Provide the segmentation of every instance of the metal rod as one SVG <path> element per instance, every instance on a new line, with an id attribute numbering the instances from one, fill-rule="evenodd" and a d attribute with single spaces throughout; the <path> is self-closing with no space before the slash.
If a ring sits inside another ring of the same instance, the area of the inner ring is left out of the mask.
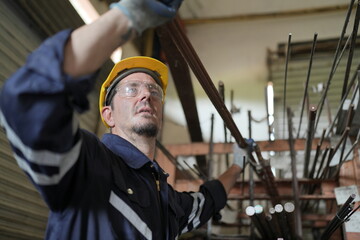
<path id="1" fill-rule="evenodd" d="M 339 141 L 335 147 L 333 152 L 331 156 L 330 155 L 330 160 L 332 160 L 332 159 L 336 153 L 343 141 L 346 140 L 350 130 L 350 127 L 346 127 Z"/>
<path id="2" fill-rule="evenodd" d="M 249 203 L 252 207 L 254 204 L 254 179 L 253 168 L 251 167 L 249 167 Z M 252 138 L 252 119 L 251 112 L 252 111 L 248 110 L 248 124 L 249 138 Z M 255 238 L 254 225 L 251 221 L 250 223 L 250 239 L 254 239 Z M 243 176 L 245 175 L 244 173 Z"/>
<path id="3" fill-rule="evenodd" d="M 346 127 L 351 128 L 351 124 L 355 113 L 354 108 L 354 104 L 351 104 L 349 108 L 347 119 Z M 346 138 L 343 142 L 342 148 L 341 150 L 340 159 L 339 161 L 341 162 L 343 157 L 346 145 L 347 140 Z"/>
<path id="4" fill-rule="evenodd" d="M 318 169 L 315 179 L 319 179 L 321 175 L 320 174 L 322 169 L 325 162 L 326 157 L 328 153 L 329 151 L 330 153 L 330 148 L 327 146 L 322 156 L 322 157 L 319 168 Z"/>
<path id="5" fill-rule="evenodd" d="M 359 24 L 360 14 L 360 6 L 359 8 L 360 1 L 358 1 L 355 16 L 353 27 L 352 38 L 350 44 L 348 58 L 345 74 L 342 92 L 341 99 L 343 98 L 346 92 L 347 88 L 348 80 L 351 68 L 354 52 L 355 47 L 356 43 L 357 36 Z"/>
<path id="6" fill-rule="evenodd" d="M 307 134 L 305 150 L 304 169 L 303 173 L 303 177 L 306 178 L 309 176 L 309 172 L 310 156 L 312 148 L 312 144 L 314 135 L 314 127 L 316 116 L 316 114 L 317 110 L 315 106 L 311 106 L 309 110 L 309 116 L 308 123 Z"/>
<path id="7" fill-rule="evenodd" d="M 271 169 L 269 161 L 265 160 L 261 155 L 260 149 L 259 148 L 256 144 L 254 148 L 261 167 L 261 171 L 260 175 L 258 172 L 259 177 L 261 177 L 262 183 L 266 186 L 264 186 L 269 195 L 271 203 L 274 206 L 280 202 L 279 198 L 279 194 L 277 188 L 275 180 L 275 178 Z"/>
<path id="8" fill-rule="evenodd" d="M 198 172 L 203 180 L 207 180 L 208 179 L 206 174 L 201 170 L 197 164 L 193 164 L 193 166 Z"/>
<path id="9" fill-rule="evenodd" d="M 320 238 L 321 240 L 325 240 L 330 239 L 330 238 L 337 228 L 346 220 L 348 215 L 352 212 L 352 208 L 350 205 L 353 201 L 355 198 L 355 194 L 351 194 L 347 200 L 339 210 L 336 214 L 336 215 L 330 222 L 327 226 Z"/>
<path id="10" fill-rule="evenodd" d="M 180 51 L 183 56 L 187 61 L 209 98 L 226 124 L 227 127 L 230 131 L 235 140 L 240 147 L 246 147 L 247 144 L 242 136 L 233 119 L 230 113 L 227 109 L 213 83 L 196 53 L 190 42 L 183 31 L 183 30 L 174 19 L 167 24 L 167 28 L 172 39 L 177 47 Z"/>
<path id="11" fill-rule="evenodd" d="M 360 67 L 360 63 L 357 67 L 357 69 L 354 74 L 347 90 L 347 91 L 342 99 L 340 104 L 336 112 L 336 114 L 332 123 L 328 129 L 327 139 L 329 137 L 331 132 L 334 127 L 335 123 L 339 116 L 344 104 L 347 97 L 350 92 L 351 88 L 352 87 L 349 87 L 353 85 L 355 81 L 357 76 L 359 76 L 360 77 L 358 73 L 359 73 Z M 359 85 L 358 83 L 358 87 L 359 89 Z"/>
<path id="12" fill-rule="evenodd" d="M 255 215 L 258 219 L 262 226 L 267 236 L 267 239 L 275 239 L 275 235 L 267 220 L 266 221 L 266 216 L 261 205 L 256 205 L 254 206 L 255 210 Z"/>
<path id="13" fill-rule="evenodd" d="M 199 178 L 203 179 L 203 175 L 202 177 L 201 174 L 197 171 L 195 171 L 195 169 L 189 165 L 186 161 L 183 161 L 186 166 L 194 173 L 195 173 L 195 176 L 196 174 Z"/>
<path id="14" fill-rule="evenodd" d="M 336 71 L 342 57 L 347 47 L 348 43 L 351 38 L 351 33 L 350 35 L 347 39 L 346 43 L 345 43 L 343 48 L 338 58 L 339 59 L 334 59 L 334 63 L 335 63 L 331 69 L 329 78 L 326 84 L 325 85 L 325 89 L 322 94 L 321 98 L 318 105 L 319 114 L 316 121 L 315 128 L 316 130 L 322 112 L 323 106 L 327 97 L 328 90 L 329 90 L 332 79 Z"/>
<path id="15" fill-rule="evenodd" d="M 285 240 L 290 239 L 290 231 L 288 227 L 284 212 L 284 209 L 282 205 L 280 204 L 276 204 L 274 208 L 275 208 L 275 213 L 279 221 L 280 227 L 281 225 L 281 230 L 282 236 Z"/>
<path id="16" fill-rule="evenodd" d="M 284 209 L 285 215 L 290 233 L 291 239 L 299 239 L 296 237 L 295 226 L 295 217 L 294 213 L 295 209 L 295 205 L 294 204 L 290 202 L 286 202 L 284 205 Z"/>
<path id="17" fill-rule="evenodd" d="M 317 129 L 317 127 L 322 111 L 324 100 L 326 96 L 332 79 L 335 71 L 336 62 L 338 61 L 338 56 L 341 60 L 341 56 L 339 57 L 339 51 L 344 38 L 349 20 L 354 2 L 356 0 L 351 0 L 345 19 L 345 20 L 340 36 L 335 53 L 333 60 L 333 63 L 330 71 L 328 80 L 326 84 L 326 89 L 323 93 L 321 99 L 317 108 L 318 108 L 319 114 L 317 120 L 316 119 L 315 129 Z M 344 48 L 345 48 L 347 44 L 345 44 Z"/>
<path id="18" fill-rule="evenodd" d="M 219 81 L 218 86 L 218 90 L 221 98 L 224 103 L 225 103 L 225 87 L 223 82 L 221 81 Z M 228 142 L 227 137 L 227 130 L 225 122 L 223 123 L 224 133 L 224 143 L 226 143 Z M 229 155 L 227 152 L 225 155 L 226 166 L 228 169 L 230 165 L 229 160 Z"/>
<path id="19" fill-rule="evenodd" d="M 353 150 L 358 143 L 359 141 L 360 135 L 360 131 L 359 129 L 358 134 L 356 140 L 353 144 L 351 148 L 349 150 L 345 156 L 342 160 L 346 160 L 347 158 Z"/>
<path id="20" fill-rule="evenodd" d="M 294 141 L 292 133 L 293 127 L 292 122 L 292 118 L 293 114 L 290 108 L 287 108 L 288 124 L 289 143 L 291 160 L 292 180 L 292 186 L 294 198 L 295 210 L 296 208 L 295 215 L 295 230 L 296 236 L 300 238 L 301 239 L 303 234 L 302 233 L 301 217 L 300 204 L 300 197 L 299 186 L 297 177 L 296 156 L 295 150 L 294 147 Z"/>
<path id="21" fill-rule="evenodd" d="M 331 161 L 332 156 L 333 156 L 334 149 L 332 146 L 329 151 L 328 158 L 325 166 L 320 177 L 321 179 L 325 179 L 327 176 L 329 170 L 329 166 Z"/>
<path id="22" fill-rule="evenodd" d="M 246 215 L 250 217 L 251 219 L 251 221 L 254 225 L 262 237 L 262 239 L 268 239 L 266 234 L 265 230 L 259 220 L 256 216 L 255 209 L 253 206 L 248 206 L 245 210 Z"/>
<path id="23" fill-rule="evenodd" d="M 208 179 L 210 179 L 212 178 L 213 166 L 213 146 L 214 146 L 213 142 L 214 124 L 214 114 L 211 114 L 211 123 L 210 134 L 209 147 L 209 151 L 208 168 Z"/>
<path id="24" fill-rule="evenodd" d="M 176 158 L 163 146 L 158 140 L 156 140 L 156 144 L 157 148 L 159 148 L 168 159 L 175 165 L 178 169 L 183 170 L 188 177 L 192 179 L 195 179 L 190 173 L 183 169 L 181 165 L 177 162 Z"/>
<path id="25" fill-rule="evenodd" d="M 321 152 L 321 148 L 324 138 L 326 132 L 326 128 L 325 130 L 324 128 L 319 142 L 317 145 L 316 151 L 313 162 L 311 170 L 309 174 L 309 178 L 314 178 L 314 175 L 316 167 L 317 162 Z"/>
<path id="26" fill-rule="evenodd" d="M 293 34 L 289 33 L 288 38 L 287 51 L 285 65 L 285 72 L 284 81 L 283 98 L 283 139 L 285 138 L 284 134 L 285 132 L 286 112 L 286 105 L 287 107 L 286 101 L 287 83 L 287 82 L 288 64 L 291 52 L 291 39 L 292 35 Z"/>
<path id="27" fill-rule="evenodd" d="M 302 104 L 300 116 L 300 120 L 297 135 L 297 140 L 299 137 L 301 128 L 303 113 L 305 105 L 305 102 L 308 97 L 308 87 L 310 79 L 311 72 L 312 66 L 313 57 L 315 50 L 317 39 L 317 33 L 314 33 L 314 37 L 311 51 L 310 56 L 309 66 L 308 69 L 306 81 L 304 89 L 303 99 Z"/>

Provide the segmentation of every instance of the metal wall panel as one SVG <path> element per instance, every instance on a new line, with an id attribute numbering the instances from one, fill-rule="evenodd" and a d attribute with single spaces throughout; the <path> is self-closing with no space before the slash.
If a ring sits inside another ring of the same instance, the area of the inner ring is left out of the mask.
<path id="1" fill-rule="evenodd" d="M 11 0 L 1 0 L 0 6 L 0 87 L 3 85 L 4 81 L 24 63 L 29 53 L 38 47 L 41 42 L 47 37 L 65 28 L 75 28 L 83 24 L 82 21 L 68 1 L 58 0 L 41 0 L 31 1 L 19 0 L 15 1 Z M 43 239 L 47 221 L 48 209 L 36 190 L 27 177 L 20 169 L 17 165 L 6 137 L 3 129 L 0 129 L 0 239 Z M 105 79 L 107 74 L 113 66 L 112 62 L 108 61 L 101 70 L 94 91 L 89 94 L 90 110 L 84 114 L 79 116 L 81 127 L 95 133 L 99 122 L 98 103 L 98 90 L 101 82 Z"/>
<path id="2" fill-rule="evenodd" d="M 1 239 L 43 239 L 48 213 L 47 207 L 25 174 L 20 169 L 17 165 L 3 130 L 1 128 L 0 135 L 0 232 Z M 27 55 L 40 44 L 41 38 L 30 29 L 17 15 L 12 6 L 8 5 L 6 1 L 0 1 L 0 77 L 0 86 L 2 86 L 5 80 L 24 63 Z"/>

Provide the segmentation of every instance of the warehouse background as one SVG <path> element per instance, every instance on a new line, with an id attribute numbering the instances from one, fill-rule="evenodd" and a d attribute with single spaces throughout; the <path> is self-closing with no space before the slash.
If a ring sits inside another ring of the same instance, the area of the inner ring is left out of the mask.
<path id="1" fill-rule="evenodd" d="M 321 90 L 317 90 L 319 85 L 327 80 L 336 46 L 344 21 L 349 2 L 344 0 L 300 1 L 258 1 L 230 0 L 217 1 L 213 0 L 185 0 L 179 13 L 188 37 L 216 86 L 220 80 L 225 84 L 225 102 L 230 110 L 232 104 L 240 110 L 232 115 L 240 131 L 247 137 L 248 131 L 248 111 L 252 112 L 253 118 L 260 121 L 254 124 L 252 136 L 256 141 L 269 139 L 266 105 L 265 89 L 269 80 L 273 81 L 275 92 L 275 135 L 277 139 L 287 137 L 287 131 L 284 125 L 282 102 L 283 98 L 285 59 L 288 36 L 291 32 L 293 45 L 302 46 L 299 51 L 294 48 L 289 64 L 287 101 L 295 113 L 294 123 L 298 123 L 301 105 L 303 87 L 306 77 L 311 45 L 314 33 L 318 34 L 318 48 L 323 49 L 315 54 L 313 76 L 310 83 L 312 91 L 310 93 L 312 104 L 317 104 Z M 24 63 L 28 54 L 36 48 L 47 37 L 63 29 L 79 27 L 84 23 L 69 1 L 57 0 L 0 0 L 0 88 L 6 79 Z M 0 132 L 0 239 L 43 239 L 48 211 L 42 200 L 27 178 L 17 166 L 7 142 L 4 132 Z M 164 123 L 161 139 L 163 144 L 187 143 L 191 142 L 185 117 L 174 84 L 170 82 L 166 98 Z M 215 112 L 214 142 L 224 142 L 223 122 L 191 71 L 192 80 L 201 130 L 204 142 L 208 142 L 210 137 L 211 114 Z M 98 89 L 99 85 L 114 64 L 109 60 L 102 68 L 96 88 L 90 95 L 91 107 L 90 111 L 80 117 L 81 126 L 100 135 L 105 130 L 99 121 L 97 105 Z M 346 62 L 342 61 L 339 65 L 337 74 L 333 81 L 329 99 L 330 112 L 334 114 L 338 107 L 341 84 Z M 147 36 L 123 46 L 123 57 L 143 54 L 146 47 Z M 92 0 L 93 4 L 100 14 L 106 10 L 110 1 Z M 327 116 L 329 110 L 325 110 L 318 129 L 326 127 L 329 123 Z M 357 67 L 360 58 L 359 51 L 354 51 L 353 70 Z M 230 103 L 230 90 L 234 91 L 234 100 Z M 352 29 L 353 18 L 349 18 L 349 29 Z M 302 138 L 306 130 L 303 126 Z M 303 121 L 307 122 L 305 114 Z"/>

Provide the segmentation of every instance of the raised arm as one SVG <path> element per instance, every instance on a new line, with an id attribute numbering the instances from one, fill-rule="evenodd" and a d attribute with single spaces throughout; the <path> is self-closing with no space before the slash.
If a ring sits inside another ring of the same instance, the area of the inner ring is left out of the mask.
<path id="1" fill-rule="evenodd" d="M 97 70 L 109 57 L 114 50 L 137 35 L 142 33 L 145 29 L 157 26 L 165 22 L 175 16 L 176 11 L 183 0 L 168 0 L 164 1 L 150 0 L 122 0 L 111 5 L 112 9 L 103 15 L 96 21 L 90 25 L 86 25 L 74 31 L 65 47 L 65 52 L 63 69 L 69 75 L 76 77 L 91 73 Z"/>

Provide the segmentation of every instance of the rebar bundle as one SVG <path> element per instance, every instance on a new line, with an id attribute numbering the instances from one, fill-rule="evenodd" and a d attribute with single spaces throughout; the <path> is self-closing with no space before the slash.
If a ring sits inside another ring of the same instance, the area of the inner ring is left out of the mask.
<path id="1" fill-rule="evenodd" d="M 322 234 L 320 240 L 325 240 L 329 239 L 332 235 L 345 221 L 349 220 L 350 216 L 357 210 L 357 207 L 354 211 L 352 203 L 355 198 L 355 194 L 351 194 L 347 200 L 336 214 L 336 215 L 330 222 Z"/>

